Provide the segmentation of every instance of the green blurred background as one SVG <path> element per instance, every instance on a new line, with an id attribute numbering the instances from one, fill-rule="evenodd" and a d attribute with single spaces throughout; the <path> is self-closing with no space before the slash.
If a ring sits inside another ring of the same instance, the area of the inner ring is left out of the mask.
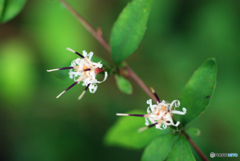
<path id="1" fill-rule="evenodd" d="M 116 87 L 114 77 L 109 77 L 106 82 L 102 83 L 95 94 L 87 92 L 82 100 L 78 102 L 77 98 L 84 88 L 79 84 L 57 99 L 57 95 L 74 82 L 68 78 L 67 71 L 47 73 L 45 70 L 69 65 L 77 56 L 65 49 L 69 47 L 80 52 L 84 50 L 93 52 L 111 63 L 111 57 L 107 52 L 60 3 L 55 0 L 29 0 L 21 13 L 12 20 L 0 26 L 0 85 L 1 89 L 0 96 L 0 160 L 21 161 L 33 161 L 98 160 L 140 160 L 142 150 L 125 149 L 117 147 L 108 147 L 104 145 L 103 138 L 107 131 L 117 121 L 116 112 L 126 112 L 133 109 L 146 109 L 148 96 L 132 81 L 134 93 L 130 96 L 123 94 Z M 196 69 L 209 57 L 215 57 L 218 64 L 217 86 L 208 110 L 198 119 L 192 122 L 190 126 L 199 128 L 202 132 L 201 136 L 193 139 L 196 143 L 209 158 L 210 152 L 221 153 L 240 153 L 240 136 L 239 120 L 240 108 L 237 103 L 239 98 L 240 66 L 240 0 L 196 1 L 156 0 L 152 8 L 146 33 L 137 51 L 127 59 L 128 64 L 144 81 L 149 86 L 153 86 L 161 99 L 171 101 L 178 98 L 183 87 Z M 106 40 L 109 40 L 111 29 L 118 15 L 130 0 L 67 0 L 81 15 L 86 18 L 94 28 L 101 27 Z M 218 160 L 225 160 L 228 158 L 218 158 Z"/>

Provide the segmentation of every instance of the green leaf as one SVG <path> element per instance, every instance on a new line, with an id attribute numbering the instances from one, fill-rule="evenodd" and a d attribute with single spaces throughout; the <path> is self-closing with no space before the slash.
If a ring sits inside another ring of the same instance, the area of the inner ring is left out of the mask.
<path id="1" fill-rule="evenodd" d="M 120 91 L 126 94 L 132 94 L 133 89 L 132 91 L 132 85 L 128 80 L 123 77 L 119 75 L 115 75 L 116 83 Z"/>
<path id="2" fill-rule="evenodd" d="M 110 44 L 112 55 L 112 56 L 114 63 L 118 64 L 132 54 L 137 48 L 145 32 L 146 28 L 147 21 L 149 16 L 151 7 L 154 0 L 133 0 L 121 13 L 114 25 L 112 31 L 110 39 Z"/>
<path id="3" fill-rule="evenodd" d="M 215 58 L 211 58 L 207 60 L 194 72 L 194 73 L 184 88 L 181 94 L 180 98 L 181 106 L 186 108 L 187 109 L 187 113 L 179 118 L 183 121 L 180 123 L 184 124 L 188 123 L 193 120 L 197 118 L 206 110 L 208 106 L 214 90 L 216 85 L 217 67 Z"/>
<path id="4" fill-rule="evenodd" d="M 157 138 L 152 141 L 145 149 L 142 156 L 141 160 L 144 161 L 161 161 L 165 160 L 171 149 L 175 141 L 178 136 L 172 133 L 170 134 L 164 135 Z"/>
<path id="5" fill-rule="evenodd" d="M 195 161 L 195 159 L 193 155 L 191 150 L 190 149 L 187 139 L 186 139 L 185 135 L 181 135 L 176 142 L 173 147 L 167 159 L 167 161 Z"/>
<path id="6" fill-rule="evenodd" d="M 201 133 L 201 131 L 199 129 L 192 127 L 188 128 L 184 131 L 192 137 L 195 137 L 200 135 Z"/>
<path id="7" fill-rule="evenodd" d="M 0 0 L 0 21 L 2 17 L 2 14 L 3 14 L 3 9 L 4 9 L 4 2 L 5 2 L 5 0 Z M 1 21 L 0 22 L 1 22 Z"/>
<path id="8" fill-rule="evenodd" d="M 125 116 L 121 116 L 117 121 L 114 126 L 110 128 L 110 129 L 107 133 L 104 139 L 104 141 L 106 145 L 117 146 L 128 148 L 139 149 L 144 147 L 148 144 L 155 138 L 160 135 L 164 134 L 169 133 L 169 128 L 165 130 L 161 130 L 157 129 L 154 127 L 148 129 L 140 133 L 139 134 L 138 129 L 145 126 L 145 119 L 141 117 Z M 133 110 L 135 111 L 130 111 L 129 114 L 145 114 L 145 112 L 140 110 Z"/>
<path id="9" fill-rule="evenodd" d="M 4 23 L 14 18 L 23 8 L 26 2 L 26 0 L 0 0 L 0 23 Z"/>

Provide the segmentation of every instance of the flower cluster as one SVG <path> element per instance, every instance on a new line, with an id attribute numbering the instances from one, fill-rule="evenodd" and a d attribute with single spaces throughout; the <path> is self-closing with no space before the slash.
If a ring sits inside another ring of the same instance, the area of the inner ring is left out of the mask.
<path id="1" fill-rule="evenodd" d="M 145 117 L 145 124 L 148 126 L 139 129 L 140 132 L 154 126 L 158 129 L 160 129 L 162 130 L 167 128 L 167 126 L 175 126 L 177 127 L 180 123 L 178 120 L 175 124 L 173 121 L 172 116 L 174 114 L 185 115 L 187 110 L 183 106 L 183 111 L 179 111 L 175 110 L 175 108 L 180 106 L 180 102 L 179 100 L 175 100 L 170 103 L 166 103 L 164 100 L 162 101 L 161 102 L 154 90 L 152 89 L 153 92 L 158 101 L 157 100 L 157 104 L 152 104 L 152 100 L 151 99 L 147 100 L 147 104 L 149 104 L 149 106 L 147 109 L 147 114 L 142 114 L 144 115 L 138 114 L 127 114 L 117 113 L 118 116 L 132 116 Z M 149 122 L 149 120 L 151 122 L 151 126 Z"/>
<path id="2" fill-rule="evenodd" d="M 50 72 L 59 70 L 70 69 L 69 76 L 72 80 L 73 78 L 75 82 L 70 86 L 58 95 L 56 98 L 58 98 L 64 93 L 75 85 L 81 82 L 82 80 L 83 84 L 81 85 L 86 86 L 86 87 L 84 91 L 82 93 L 78 98 L 79 99 L 83 98 L 82 97 L 85 93 L 88 88 L 90 92 L 91 93 L 95 93 L 97 89 L 97 83 L 100 83 L 106 80 L 108 75 L 106 71 L 105 74 L 104 79 L 103 81 L 99 81 L 95 78 L 98 73 L 103 71 L 101 62 L 96 63 L 91 61 L 92 55 L 93 57 L 93 52 L 90 52 L 89 54 L 85 51 L 84 50 L 82 55 L 79 53 L 69 48 L 66 49 L 76 54 L 81 57 L 74 60 L 72 62 L 70 67 L 66 67 L 48 70 L 46 71 Z"/>
<path id="3" fill-rule="evenodd" d="M 149 120 L 152 124 L 156 124 L 156 128 L 159 129 L 164 129 L 168 128 L 166 127 L 171 125 L 177 127 L 180 123 L 178 120 L 176 123 L 175 125 L 172 119 L 172 114 L 186 115 L 186 108 L 183 107 L 183 111 L 179 111 L 175 110 L 175 108 L 180 106 L 180 101 L 178 100 L 174 100 L 170 103 L 166 103 L 164 100 L 160 103 L 153 105 L 151 100 L 150 98 L 147 102 L 148 105 L 149 103 L 149 107 L 147 109 L 147 113 L 148 113 L 145 117 L 146 125 L 149 126 Z M 173 109 L 174 107 L 174 111 Z"/>
<path id="4" fill-rule="evenodd" d="M 70 67 L 66 67 L 48 70 L 46 71 L 50 72 L 60 70 L 70 69 L 69 73 L 69 77 L 75 81 L 74 83 L 58 95 L 57 98 L 58 98 L 64 93 L 75 85 L 81 82 L 82 80 L 82 85 L 86 87 L 82 94 L 77 98 L 80 99 L 82 98 L 88 88 L 90 92 L 91 93 L 95 93 L 97 89 L 97 83 L 101 83 L 101 82 L 105 81 L 108 75 L 106 71 L 105 74 L 104 79 L 103 81 L 99 81 L 95 78 L 98 73 L 103 71 L 101 62 L 96 63 L 91 61 L 92 55 L 93 57 L 93 52 L 88 53 L 84 50 L 82 55 L 79 53 L 69 48 L 66 49 L 76 54 L 81 57 L 74 60 L 72 62 Z M 175 126 L 177 127 L 180 123 L 178 120 L 175 124 L 173 121 L 172 116 L 174 114 L 185 115 L 187 110 L 183 107 L 182 111 L 178 111 L 174 109 L 180 106 L 180 101 L 176 100 L 175 100 L 170 103 L 165 102 L 163 99 L 161 102 L 158 96 L 155 92 L 153 88 L 151 88 L 151 90 L 157 100 L 157 104 L 152 104 L 152 100 L 151 99 L 147 100 L 147 104 L 149 104 L 149 107 L 147 109 L 147 114 L 127 114 L 117 113 L 118 116 L 132 116 L 145 117 L 145 123 L 147 126 L 139 129 L 139 131 L 142 131 L 149 128 L 154 126 L 158 129 L 162 130 L 167 128 L 167 126 Z"/>

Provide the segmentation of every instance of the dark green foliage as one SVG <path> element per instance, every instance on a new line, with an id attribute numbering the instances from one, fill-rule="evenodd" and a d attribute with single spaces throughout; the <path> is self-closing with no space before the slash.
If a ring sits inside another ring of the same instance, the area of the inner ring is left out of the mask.
<path id="1" fill-rule="evenodd" d="M 184 88 L 181 94 L 180 98 L 181 106 L 187 108 L 187 113 L 180 118 L 181 123 L 184 124 L 188 123 L 193 120 L 199 117 L 207 108 L 211 99 L 216 83 L 217 69 L 216 62 L 215 58 L 210 58 L 201 65 L 194 73 Z"/>
<path id="2" fill-rule="evenodd" d="M 145 126 L 144 123 L 145 121 L 143 117 L 139 117 L 123 116 L 125 117 L 120 117 L 116 123 L 107 133 L 105 137 L 105 143 L 108 145 L 115 145 L 123 147 L 130 148 L 139 149 L 144 147 L 148 144 L 155 138 L 160 135 L 161 135 L 165 134 L 169 132 L 169 130 L 162 131 L 160 130 L 156 130 L 155 127 L 149 129 L 140 133 L 139 134 L 138 129 L 144 126 Z M 130 111 L 129 114 L 144 114 L 147 112 L 139 110 L 133 110 L 135 111 Z"/>
<path id="3" fill-rule="evenodd" d="M 14 18 L 23 8 L 26 2 L 26 0 L 0 0 L 0 23 L 4 23 Z"/>
<path id="4" fill-rule="evenodd" d="M 167 161 L 195 161 L 195 159 L 190 149 L 188 141 L 186 138 L 186 137 L 183 133 L 177 140 L 172 149 L 167 159 Z"/>
<path id="5" fill-rule="evenodd" d="M 171 149 L 175 141 L 178 136 L 173 134 L 166 134 L 168 135 L 161 136 L 153 140 L 145 149 L 142 156 L 142 161 L 161 161 L 165 160 Z"/>
<path id="6" fill-rule="evenodd" d="M 126 79 L 123 77 L 119 75 L 115 75 L 116 83 L 120 91 L 126 94 L 132 94 L 132 86 L 130 82 Z"/>
<path id="7" fill-rule="evenodd" d="M 133 0 L 122 12 L 119 16 L 113 27 L 110 40 L 110 44 L 112 55 L 112 56 L 114 63 L 118 64 L 132 54 L 137 48 L 140 43 L 145 32 L 146 28 L 147 21 L 149 16 L 151 7 L 154 0 Z"/>

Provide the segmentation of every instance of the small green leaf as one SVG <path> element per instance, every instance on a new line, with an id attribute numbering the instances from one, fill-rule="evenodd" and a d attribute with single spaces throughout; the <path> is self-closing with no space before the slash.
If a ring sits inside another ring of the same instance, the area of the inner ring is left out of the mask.
<path id="1" fill-rule="evenodd" d="M 164 135 L 157 138 L 152 141 L 145 149 L 142 156 L 141 160 L 144 161 L 161 161 L 165 160 L 171 149 L 175 141 L 178 136 L 172 133 L 170 134 Z"/>
<path id="2" fill-rule="evenodd" d="M 193 155 L 191 150 L 190 149 L 188 142 L 185 136 L 186 135 L 181 135 L 177 140 L 168 156 L 167 161 L 195 161 L 195 159 Z"/>
<path id="3" fill-rule="evenodd" d="M 169 128 L 165 130 L 161 130 L 157 129 L 154 127 L 148 129 L 140 133 L 139 134 L 138 129 L 145 126 L 145 119 L 141 117 L 126 116 L 122 116 L 117 120 L 116 124 L 112 127 L 110 129 L 107 133 L 104 140 L 105 144 L 113 146 L 117 146 L 129 148 L 139 149 L 144 147 L 148 144 L 155 138 L 160 135 L 164 134 L 169 133 Z M 133 110 L 135 111 L 130 111 L 129 114 L 145 114 L 145 112 L 140 110 Z"/>
<path id="4" fill-rule="evenodd" d="M 4 23 L 10 20 L 16 16 L 23 8 L 26 2 L 26 0 L 0 0 L 0 23 Z"/>
<path id="5" fill-rule="evenodd" d="M 188 128 L 184 131 L 192 137 L 195 137 L 200 135 L 201 133 L 201 131 L 199 129 L 192 127 Z"/>
<path id="6" fill-rule="evenodd" d="M 137 48 L 145 32 L 146 28 L 147 21 L 149 16 L 151 7 L 154 0 L 133 0 L 121 13 L 114 25 L 112 31 L 110 39 L 110 44 L 112 55 L 112 56 L 114 63 L 118 64 L 132 54 Z"/>
<path id="7" fill-rule="evenodd" d="M 207 60 L 194 72 L 194 73 L 184 88 L 181 94 L 180 98 L 181 106 L 186 108 L 187 109 L 187 113 L 179 118 L 183 121 L 180 123 L 184 124 L 188 123 L 193 120 L 197 118 L 205 111 L 208 106 L 214 90 L 216 85 L 217 67 L 215 58 L 211 58 Z"/>
<path id="8" fill-rule="evenodd" d="M 119 75 L 115 75 L 116 83 L 120 91 L 126 94 L 132 94 L 132 86 L 130 82 L 126 79 L 123 77 Z"/>

